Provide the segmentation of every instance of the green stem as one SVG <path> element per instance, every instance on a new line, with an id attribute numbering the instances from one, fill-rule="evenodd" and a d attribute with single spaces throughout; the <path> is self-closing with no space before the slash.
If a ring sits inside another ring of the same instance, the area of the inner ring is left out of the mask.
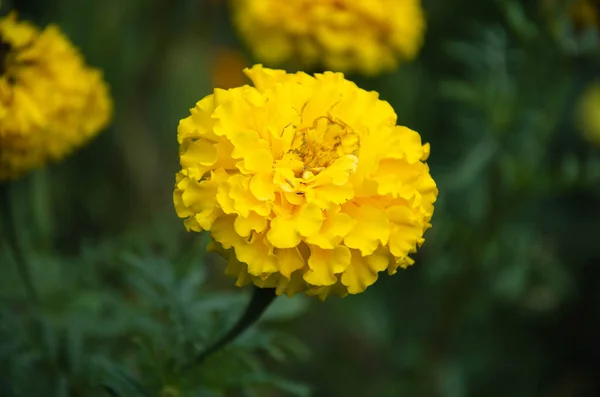
<path id="1" fill-rule="evenodd" d="M 0 184 L 0 210 L 1 220 L 3 224 L 2 231 L 3 238 L 7 243 L 8 248 L 14 259 L 19 276 L 23 284 L 29 299 L 34 306 L 38 307 L 40 303 L 39 296 L 34 285 L 30 267 L 26 257 L 20 240 L 14 212 L 13 193 L 11 188 L 15 184 L 11 182 Z"/>
<path id="2" fill-rule="evenodd" d="M 203 363 L 209 356 L 220 350 L 235 339 L 253 324 L 255 323 L 277 296 L 274 289 L 270 288 L 261 288 L 255 287 L 253 295 L 243 315 L 229 332 L 211 346 L 202 352 L 181 369 L 184 371 L 188 370 Z"/>
<path id="3" fill-rule="evenodd" d="M 43 249 L 47 252 L 52 249 L 52 223 L 49 184 L 47 172 L 47 169 L 43 168 L 33 172 L 31 176 L 32 188 L 31 192 L 32 204 L 31 209 L 34 215 L 34 219 L 36 227 L 39 232 L 39 236 L 43 245 Z"/>

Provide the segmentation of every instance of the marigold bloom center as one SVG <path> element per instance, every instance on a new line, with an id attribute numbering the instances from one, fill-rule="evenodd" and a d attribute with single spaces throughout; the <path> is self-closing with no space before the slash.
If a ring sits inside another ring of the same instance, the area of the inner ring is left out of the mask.
<path id="1" fill-rule="evenodd" d="M 338 158 L 345 155 L 355 155 L 360 146 L 359 136 L 353 132 L 350 128 L 326 117 L 321 117 L 315 121 L 312 127 L 296 130 L 292 141 L 292 145 L 289 153 L 293 155 L 295 159 L 303 163 L 302 172 L 295 175 L 299 177 L 308 171 L 315 175 L 333 163 Z"/>

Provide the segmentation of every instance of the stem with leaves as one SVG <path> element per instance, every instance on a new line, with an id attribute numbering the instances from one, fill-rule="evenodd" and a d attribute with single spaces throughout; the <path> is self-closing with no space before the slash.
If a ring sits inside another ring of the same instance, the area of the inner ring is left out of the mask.
<path id="1" fill-rule="evenodd" d="M 211 346 L 210 346 L 198 355 L 191 361 L 187 364 L 183 366 L 182 371 L 186 371 L 192 368 L 200 365 L 210 356 L 223 348 L 234 340 L 252 325 L 256 322 L 274 300 L 277 296 L 273 288 L 263 288 L 255 287 L 252 297 L 245 311 L 236 324 L 224 336 Z"/>
<path id="2" fill-rule="evenodd" d="M 34 307 L 38 308 L 40 304 L 39 294 L 38 294 L 33 281 L 30 265 L 24 252 L 24 248 L 20 238 L 19 230 L 15 216 L 14 193 L 14 183 L 7 182 L 0 184 L 0 214 L 2 226 L 1 229 L 2 240 L 5 241 L 14 259 L 16 267 L 27 294 L 29 300 Z"/>

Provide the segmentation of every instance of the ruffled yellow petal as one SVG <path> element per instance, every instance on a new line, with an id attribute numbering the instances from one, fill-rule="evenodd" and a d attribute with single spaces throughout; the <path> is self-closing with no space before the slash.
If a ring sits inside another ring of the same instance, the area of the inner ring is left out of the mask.
<path id="1" fill-rule="evenodd" d="M 274 249 L 274 255 L 279 259 L 279 271 L 281 275 L 288 279 L 290 278 L 292 273 L 303 268 L 305 265 L 305 261 L 297 247 L 286 249 Z"/>
<path id="2" fill-rule="evenodd" d="M 349 214 L 342 212 L 338 208 L 334 208 L 326 213 L 326 217 L 320 230 L 316 233 L 307 237 L 306 242 L 325 249 L 331 249 L 340 244 L 342 241 L 350 232 L 354 228 L 356 221 Z"/>
<path id="3" fill-rule="evenodd" d="M 324 218 L 323 213 L 320 207 L 313 203 L 309 203 L 304 205 L 300 208 L 298 213 L 295 217 L 296 219 L 296 228 L 299 234 L 304 237 L 310 236 L 316 234 L 320 229 L 323 223 Z"/>
<path id="4" fill-rule="evenodd" d="M 337 246 L 333 249 L 324 249 L 314 246 L 310 246 L 310 256 L 308 260 L 308 265 L 309 269 L 304 274 L 304 278 L 309 284 L 317 286 L 327 286 L 335 284 L 338 280 L 336 274 L 344 272 L 350 264 L 351 257 L 350 250 L 344 246 Z"/>
<path id="5" fill-rule="evenodd" d="M 357 222 L 352 230 L 344 239 L 344 243 L 347 247 L 360 250 L 363 255 L 370 255 L 381 245 L 387 245 L 390 233 L 390 223 L 385 211 L 371 206 L 362 206 L 358 207 L 351 205 L 345 207 L 347 212 Z"/>
<path id="6" fill-rule="evenodd" d="M 273 253 L 273 247 L 266 239 L 264 235 L 258 234 L 254 234 L 252 239 L 249 241 L 244 240 L 238 241 L 234 248 L 238 260 L 248 265 L 248 273 L 255 276 L 264 276 L 278 271 L 278 259 Z"/>
<path id="7" fill-rule="evenodd" d="M 277 217 L 270 222 L 270 229 L 267 234 L 268 239 L 276 248 L 290 248 L 295 247 L 301 242 L 301 236 L 295 227 L 296 225 L 295 219 L 291 217 L 287 218 L 281 217 Z"/>
<path id="8" fill-rule="evenodd" d="M 365 257 L 362 256 L 359 251 L 352 250 L 351 264 L 341 277 L 342 284 L 348 287 L 348 292 L 351 294 L 356 294 L 362 292 L 376 281 L 378 277 L 378 272 L 385 270 L 388 266 L 389 262 L 389 258 L 386 252 L 375 253 Z"/>
<path id="9" fill-rule="evenodd" d="M 234 228 L 237 234 L 243 237 L 250 237 L 253 231 L 257 233 L 262 233 L 266 229 L 267 225 L 267 219 L 264 217 L 259 215 L 255 212 L 251 211 L 247 217 L 243 217 L 240 215 L 235 219 L 234 224 Z"/>

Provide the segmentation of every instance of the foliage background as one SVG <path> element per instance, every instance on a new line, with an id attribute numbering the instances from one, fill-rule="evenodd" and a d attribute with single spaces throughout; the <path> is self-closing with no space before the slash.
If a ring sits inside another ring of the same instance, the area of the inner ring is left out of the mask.
<path id="1" fill-rule="evenodd" d="M 426 42 L 419 58 L 395 72 L 371 79 L 348 75 L 361 87 L 379 92 L 397 110 L 399 122 L 419 131 L 432 148 L 430 167 L 441 191 L 431 229 L 413 267 L 392 277 L 383 276 L 362 295 L 325 301 L 281 298 L 260 322 L 234 344 L 190 373 L 181 373 L 178 366 L 225 331 L 241 313 L 250 291 L 237 289 L 222 275 L 223 263 L 204 252 L 206 236 L 186 233 L 174 213 L 171 196 L 178 163 L 175 127 L 197 100 L 210 93 L 215 78 L 239 79 L 235 66 L 218 63 L 222 48 L 238 51 L 252 63 L 229 23 L 224 2 L 216 0 L 55 0 L 4 1 L 3 14 L 13 5 L 22 17 L 43 25 L 57 22 L 93 65 L 103 68 L 112 89 L 116 110 L 113 125 L 82 151 L 13 185 L 19 239 L 31 264 L 41 303 L 29 302 L 6 244 L 0 245 L 0 396 L 318 396 L 572 397 L 600 395 L 600 267 L 600 150 L 582 139 L 575 118 L 577 101 L 583 89 L 600 76 L 598 29 L 581 35 L 569 22 L 568 1 L 423 0 L 429 21 Z"/>

